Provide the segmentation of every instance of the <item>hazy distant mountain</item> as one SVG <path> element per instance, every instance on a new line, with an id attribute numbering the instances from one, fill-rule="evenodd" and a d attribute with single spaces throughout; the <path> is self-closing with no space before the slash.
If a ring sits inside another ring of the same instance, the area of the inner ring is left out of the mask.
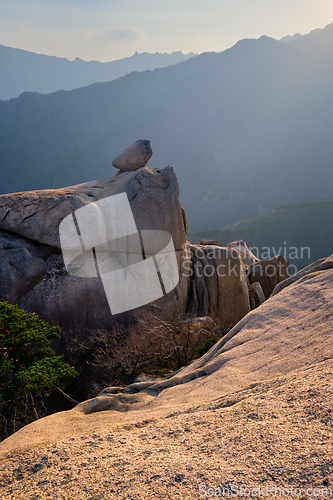
<path id="1" fill-rule="evenodd" d="M 292 36 L 288 35 L 281 38 L 280 41 L 286 43 L 290 43 L 288 42 L 294 41 L 303 35 L 299 34 L 301 33 L 297 33 Z"/>
<path id="2" fill-rule="evenodd" d="M 318 29 L 314 30 L 307 34 L 300 37 L 293 37 L 290 43 L 294 47 L 299 51 L 305 54 L 321 61 L 325 58 L 332 57 L 333 51 L 333 45 L 332 41 L 333 33 L 333 24 L 331 24 L 322 29 Z M 327 59 L 327 64 L 331 64 L 330 63 Z"/>
<path id="3" fill-rule="evenodd" d="M 333 193 L 333 24 L 319 32 L 287 44 L 264 36 L 257 40 L 244 40 L 222 53 L 205 53 L 168 68 L 131 74 L 112 82 L 96 84 L 68 92 L 61 91 L 46 96 L 27 92 L 16 99 L 0 102 L 0 189 L 2 193 L 21 190 L 58 187 L 110 176 L 116 171 L 110 164 L 113 158 L 137 139 L 150 139 L 154 153 L 150 164 L 162 167 L 169 164 L 174 167 L 179 178 L 181 201 L 186 210 L 192 231 L 222 227 L 280 205 L 320 199 Z M 314 58 L 315 47 L 321 47 Z"/>
<path id="4" fill-rule="evenodd" d="M 232 241 L 243 239 L 259 258 L 265 258 L 279 254 L 284 255 L 298 270 L 319 259 L 331 253 L 333 249 L 333 231 L 326 229 L 333 227 L 333 200 L 331 201 L 288 205 L 245 219 L 225 228 L 188 234 L 189 240 L 194 243 L 199 243 L 202 238 L 217 239 L 221 245 L 226 245 Z"/>
<path id="5" fill-rule="evenodd" d="M 89 85 L 93 83 L 113 80 L 134 71 L 144 71 L 163 67 L 186 60 L 194 55 L 193 53 L 187 54 L 180 52 L 175 52 L 171 54 L 163 53 L 136 53 L 130 57 L 105 63 L 94 61 L 87 62 L 77 58 L 73 61 L 63 58 L 37 54 L 32 52 L 12 48 L 0 45 L 0 99 L 7 99 L 18 96 L 25 91 L 35 91 L 43 93 L 49 93 L 59 90 L 68 90 Z"/>
<path id="6" fill-rule="evenodd" d="M 298 39 L 301 38 L 307 38 L 310 36 L 311 38 L 314 34 L 319 33 L 323 31 L 323 29 L 319 28 L 313 30 L 307 34 L 303 35 L 300 34 L 302 33 L 297 33 L 292 36 L 288 35 L 281 38 L 280 41 L 283 42 L 287 43 L 294 42 Z M 327 31 L 327 27 L 329 30 L 330 25 L 329 25 L 324 29 L 326 30 L 325 34 Z M 300 42 L 303 43 L 303 42 L 304 41 Z"/>

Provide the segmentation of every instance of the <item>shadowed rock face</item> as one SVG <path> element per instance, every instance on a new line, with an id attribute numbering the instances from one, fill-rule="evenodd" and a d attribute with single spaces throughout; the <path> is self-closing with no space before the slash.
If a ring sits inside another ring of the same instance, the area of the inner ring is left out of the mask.
<path id="1" fill-rule="evenodd" d="M 239 252 L 229 248 L 225 248 L 214 245 L 190 245 L 191 255 L 191 268 L 189 273 L 190 283 L 188 309 L 201 316 L 212 316 L 224 334 L 231 328 L 250 311 L 250 304 L 247 284 L 245 274 L 245 269 Z"/>
<path id="2" fill-rule="evenodd" d="M 270 259 L 259 261 L 250 265 L 247 272 L 250 283 L 260 283 L 262 289 L 266 300 L 269 298 L 277 284 L 282 282 L 290 277 L 289 270 L 289 263 L 281 254 Z"/>
<path id="3" fill-rule="evenodd" d="M 15 303 L 37 284 L 44 275 L 46 271 L 46 260 L 53 251 L 54 248 L 39 244 L 28 239 L 2 230 L 0 230 L 0 300 L 7 300 L 12 303 Z"/>

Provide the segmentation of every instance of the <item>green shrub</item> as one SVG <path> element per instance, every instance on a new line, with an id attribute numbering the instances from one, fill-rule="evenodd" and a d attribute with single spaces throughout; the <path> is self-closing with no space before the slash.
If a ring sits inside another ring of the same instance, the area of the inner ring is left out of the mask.
<path id="1" fill-rule="evenodd" d="M 194 350 L 201 356 L 207 352 L 208 352 L 211 347 L 217 343 L 220 339 L 221 338 L 213 334 L 213 336 L 203 341 L 203 343 L 201 347 L 198 347 Z"/>
<path id="2" fill-rule="evenodd" d="M 59 326 L 50 327 L 48 323 L 41 319 L 34 313 L 26 313 L 15 305 L 0 301 L 0 393 L 4 400 L 14 405 L 29 397 L 29 401 L 33 403 L 33 395 L 37 393 L 41 394 L 51 391 L 54 387 L 65 388 L 77 374 L 75 369 L 63 361 L 63 356 L 56 356 L 54 350 L 49 346 L 52 340 L 60 337 L 61 331 Z"/>

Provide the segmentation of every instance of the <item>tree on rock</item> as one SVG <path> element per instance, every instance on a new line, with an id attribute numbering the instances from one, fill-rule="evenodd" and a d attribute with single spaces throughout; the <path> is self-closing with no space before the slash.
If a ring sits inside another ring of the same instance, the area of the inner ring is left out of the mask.
<path id="1" fill-rule="evenodd" d="M 11 408 L 15 408 L 15 416 L 17 407 L 24 408 L 25 412 L 23 418 L 27 419 L 27 412 L 32 412 L 34 418 L 40 418 L 43 405 L 43 399 L 46 394 L 56 387 L 63 389 L 70 383 L 77 374 L 75 369 L 63 361 L 63 356 L 57 356 L 50 346 L 51 341 L 60 337 L 61 331 L 59 326 L 50 327 L 48 323 L 41 319 L 34 313 L 26 313 L 15 305 L 0 301 L 0 394 L 3 399 Z M 35 402 L 37 396 L 39 404 Z"/>

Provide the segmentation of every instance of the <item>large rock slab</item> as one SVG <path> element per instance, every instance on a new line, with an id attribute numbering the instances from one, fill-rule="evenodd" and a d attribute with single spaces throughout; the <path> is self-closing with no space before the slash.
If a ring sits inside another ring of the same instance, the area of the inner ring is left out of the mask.
<path id="1" fill-rule="evenodd" d="M 329 268 L 318 273 L 307 275 L 283 290 L 246 316 L 203 356 L 186 367 L 178 374 L 166 381 L 149 387 L 150 391 L 162 392 L 154 403 L 165 404 L 173 398 L 180 403 L 199 401 L 216 397 L 218 393 L 237 390 L 243 385 L 260 381 L 326 360 L 333 356 L 333 337 L 332 333 L 333 313 L 333 269 Z M 187 384 L 186 390 L 182 390 L 181 384 Z"/>
<path id="2" fill-rule="evenodd" d="M 179 201 L 179 188 L 177 178 L 171 166 L 163 169 L 145 167 L 138 172 L 120 172 L 109 179 L 96 181 L 61 189 L 9 194 L 0 196 L 0 299 L 16 303 L 27 311 L 33 311 L 52 323 L 60 324 L 64 329 L 83 332 L 91 329 L 100 328 L 112 329 L 116 320 L 111 315 L 101 280 L 96 277 L 77 277 L 69 275 L 66 270 L 60 248 L 59 226 L 63 219 L 76 210 L 117 194 L 126 193 L 136 226 L 139 231 L 148 230 L 158 230 L 168 232 L 172 237 L 178 262 L 182 259 L 187 259 L 188 251 L 186 247 L 187 220 L 186 215 Z M 188 281 L 186 277 L 180 276 L 179 284 L 174 290 L 157 301 L 157 307 L 169 309 L 171 313 L 186 310 Z M 116 319 L 122 321 L 130 319 L 125 313 Z"/>
<path id="3" fill-rule="evenodd" d="M 60 223 L 67 215 L 84 206 L 93 202 L 107 197 L 126 192 L 129 200 L 136 224 L 138 229 L 157 229 L 169 232 L 173 239 L 176 250 L 181 250 L 186 240 L 186 215 L 179 202 L 179 188 L 177 176 L 171 166 L 163 169 L 146 167 L 137 172 L 119 172 L 111 178 L 71 187 L 54 190 L 45 190 L 0 195 L 0 228 L 25 237 L 31 240 L 60 249 L 59 228 Z"/>
<path id="4" fill-rule="evenodd" d="M 176 498 L 191 500 L 211 497 L 214 492 L 217 498 L 247 498 L 330 498 L 332 481 L 332 444 L 329 438 L 331 422 L 331 403 L 333 396 L 332 361 L 328 361 L 267 381 L 249 386 L 240 391 L 231 393 L 210 403 L 193 406 L 183 411 L 170 411 L 165 415 L 147 414 L 140 421 L 141 411 L 118 412 L 127 407 L 125 402 L 118 401 L 119 411 L 112 410 L 81 416 L 86 425 L 83 433 L 77 435 L 75 422 L 73 418 L 73 435 L 60 437 L 59 421 L 54 427 L 54 441 L 29 446 L 25 451 L 16 450 L 0 459 L 1 500 L 15 500 L 38 498 L 99 499 L 132 498 L 138 500 Z M 119 423 L 111 423 L 106 420 L 114 413 L 119 413 Z M 36 426 L 36 431 L 43 433 L 43 418 Z M 137 421 L 129 421 L 130 416 L 137 416 Z"/>
<path id="5" fill-rule="evenodd" d="M 124 428 L 138 428 L 144 437 L 146 430 L 141 430 L 151 422 L 156 426 L 152 435 L 156 437 L 157 427 L 165 429 L 171 417 L 188 414 L 191 421 L 198 415 L 199 421 L 206 417 L 199 411 L 211 408 L 215 411 L 237 404 L 250 392 L 259 397 L 253 405 L 256 409 L 254 414 L 247 402 L 247 432 L 251 429 L 265 402 L 264 395 L 277 387 L 278 391 L 272 394 L 272 399 L 279 401 L 276 411 L 281 412 L 287 400 L 292 401 L 293 405 L 301 401 L 301 406 L 308 405 L 309 391 L 314 391 L 311 398 L 316 396 L 315 387 L 321 388 L 324 371 L 318 371 L 318 380 L 310 388 L 304 387 L 302 399 L 292 400 L 281 396 L 284 382 L 290 390 L 293 384 L 292 376 L 301 377 L 295 381 L 295 386 L 303 385 L 314 369 L 323 370 L 333 356 L 332 322 L 333 318 L 333 269 L 328 268 L 313 276 L 308 275 L 281 291 L 245 317 L 205 355 L 185 368 L 165 382 L 146 384 L 140 399 L 142 386 L 132 386 L 122 389 L 122 394 L 116 394 L 119 390 L 106 389 L 98 397 L 71 410 L 46 417 L 23 428 L 0 444 L 1 455 L 28 448 L 32 449 L 47 443 L 75 439 L 85 434 L 89 436 L 106 431 L 112 440 L 119 431 L 120 425 Z M 236 415 L 240 416 L 240 406 L 236 406 L 232 422 L 234 427 Z M 214 429 L 220 429 L 223 415 L 219 415 Z M 265 433 L 262 418 L 258 432 Z M 296 420 L 295 412 L 293 407 L 289 419 Z M 320 409 L 320 420 L 324 418 L 324 410 Z M 270 430 L 273 421 L 267 421 Z M 218 454 L 224 448 L 218 445 Z M 100 411 L 109 407 L 110 411 Z M 279 428 L 277 435 L 282 434 Z"/>

